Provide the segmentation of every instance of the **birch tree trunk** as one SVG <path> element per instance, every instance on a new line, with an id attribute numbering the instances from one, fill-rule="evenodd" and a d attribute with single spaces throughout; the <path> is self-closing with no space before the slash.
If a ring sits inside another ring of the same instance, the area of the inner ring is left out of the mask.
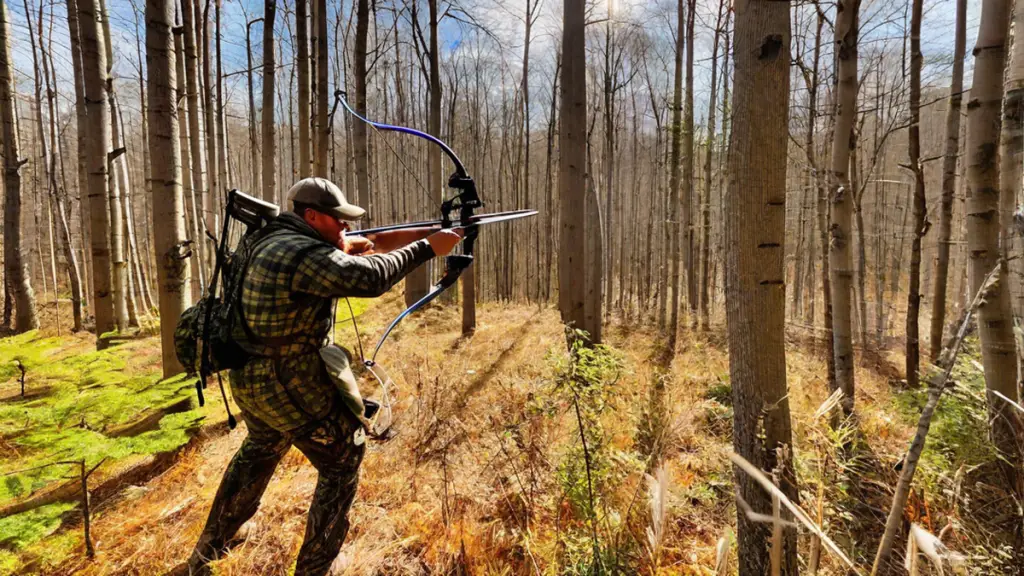
<path id="1" fill-rule="evenodd" d="M 858 86 L 857 57 L 859 0 L 841 0 L 836 18 L 835 35 L 838 54 L 838 82 L 835 113 L 835 128 L 832 151 L 832 180 L 831 184 L 832 218 L 829 241 L 829 252 L 833 313 L 833 329 L 836 383 L 843 392 L 842 407 L 847 414 L 853 411 L 855 398 L 854 361 L 851 314 L 852 308 L 851 296 L 853 275 L 852 240 L 853 191 L 849 180 L 849 162 L 856 108 Z"/>
<path id="2" fill-rule="evenodd" d="M 84 97 L 87 119 L 87 154 L 89 177 L 88 193 L 93 269 L 93 301 L 98 345 L 102 345 L 99 337 L 115 328 L 113 289 L 113 263 L 111 259 L 110 233 L 111 221 L 108 191 L 109 178 L 107 152 L 111 131 L 108 85 L 105 81 L 106 51 L 102 41 L 98 0 L 79 0 L 79 25 L 82 43 Z"/>
<path id="3" fill-rule="evenodd" d="M 81 47 L 77 0 L 66 0 L 74 85 L 77 153 L 77 178 L 79 201 L 79 213 L 81 230 L 84 285 L 89 287 L 89 279 L 95 277 L 90 271 L 92 265 L 91 250 L 87 250 L 86 246 L 90 241 L 90 220 L 87 216 L 90 212 L 88 200 L 88 186 L 87 144 L 86 142 L 87 124 L 84 90 L 82 53 Z M 82 289 L 83 305 L 89 307 L 88 289 Z"/>
<path id="4" fill-rule="evenodd" d="M 17 122 L 16 122 L 13 61 L 11 57 L 11 25 L 6 0 L 0 0 L 0 120 L 2 127 L 4 162 L 4 255 L 5 281 L 15 303 L 15 332 L 20 333 L 39 328 L 35 299 L 22 250 L 22 197 L 20 167 L 27 161 L 20 157 Z"/>
<path id="5" fill-rule="evenodd" d="M 786 380 L 784 251 L 787 156 L 786 146 L 764 146 L 788 130 L 790 42 L 789 2 L 762 0 L 738 0 L 735 5 L 734 101 L 725 220 L 727 242 L 726 279 L 730 369 L 734 407 L 734 445 L 736 452 L 760 469 L 775 473 L 781 488 L 792 500 L 798 496 L 793 460 L 791 424 Z M 784 531 L 782 551 L 770 551 L 771 525 L 752 521 L 741 511 L 737 516 L 739 575 L 758 576 L 770 573 L 770 556 L 778 555 L 782 574 L 798 574 L 795 530 Z M 736 481 L 738 495 L 757 513 L 772 514 L 772 498 L 752 478 L 738 470 Z"/>
<path id="6" fill-rule="evenodd" d="M 186 260 L 183 256 L 185 238 L 184 209 L 180 176 L 180 157 L 177 110 L 175 103 L 176 72 L 173 59 L 174 49 L 172 30 L 174 23 L 174 5 L 172 0 L 146 0 L 146 44 L 149 96 L 148 120 L 151 130 L 150 148 L 152 157 L 163 159 L 153 164 L 151 185 L 155 246 L 157 257 L 158 294 L 161 323 L 161 341 L 163 373 L 166 378 L 182 371 L 174 350 L 174 333 L 179 317 L 189 303 L 187 291 L 189 272 Z"/>
<path id="7" fill-rule="evenodd" d="M 192 191 L 195 198 L 197 217 L 194 249 L 198 254 L 200 272 L 205 271 L 209 258 L 208 245 L 204 233 L 207 226 L 212 225 L 207 208 L 209 191 L 207 187 L 207 162 L 206 151 L 207 145 L 202 116 L 196 45 L 196 30 L 193 18 L 194 9 L 193 0 L 182 0 L 182 21 L 185 58 L 184 72 L 186 81 L 187 97 L 190 168 L 192 179 Z M 199 274 L 199 282 L 205 287 L 205 274 Z M 187 152 L 182 148 L 182 155 Z"/>
<path id="8" fill-rule="evenodd" d="M 117 330 L 123 330 L 128 327 L 127 283 L 126 279 L 127 263 L 125 257 L 123 216 L 120 179 L 114 168 L 119 157 L 116 151 L 119 147 L 120 138 L 117 123 L 117 112 L 113 80 L 113 52 L 111 43 L 108 11 L 104 0 L 99 0 L 100 33 L 102 37 L 101 49 L 105 51 L 105 72 L 104 79 L 106 95 L 105 104 L 109 105 L 110 139 L 103 142 L 106 153 L 113 154 L 107 156 L 108 164 L 107 192 L 109 196 L 107 207 L 110 213 L 109 224 L 111 267 L 112 271 L 111 294 L 113 300 L 114 322 Z"/>
<path id="9" fill-rule="evenodd" d="M 263 31 L 263 75 L 262 98 L 262 161 L 263 199 L 269 202 L 275 202 L 277 198 L 277 186 L 278 152 L 276 134 L 275 105 L 275 91 L 276 61 L 274 47 L 274 31 L 276 19 L 276 0 L 265 0 Z"/>
<path id="10" fill-rule="evenodd" d="M 33 50 L 34 66 L 36 73 L 36 103 L 38 115 L 39 135 L 47 176 L 50 230 L 52 236 L 54 213 L 60 239 L 59 243 L 64 252 L 71 296 L 74 332 L 82 330 L 82 293 L 80 273 L 65 213 L 66 199 L 66 191 L 61 191 L 57 181 L 57 159 L 59 155 L 57 135 L 57 113 L 55 83 L 51 82 L 51 73 L 52 51 L 48 53 L 43 31 L 43 5 L 40 3 L 38 23 L 39 59 L 35 61 L 35 50 Z M 45 83 L 48 118 L 49 154 L 47 156 L 47 136 L 44 128 L 41 95 Z M 55 302 L 57 306 L 58 334 L 60 334 L 59 317 L 59 300 L 55 289 Z M 51 265 L 55 267 L 55 262 L 51 239 Z M 31 15 L 26 2 L 26 16 Z M 56 274 L 52 280 L 56 288 Z M 52 29 L 50 43 L 52 49 Z"/>
<path id="11" fill-rule="evenodd" d="M 177 105 L 176 111 L 179 122 L 179 143 L 182 191 L 185 204 L 186 226 L 186 235 L 192 242 L 189 249 L 192 253 L 190 260 L 191 275 L 190 282 L 192 299 L 197 301 L 202 297 L 205 284 L 205 273 L 200 255 L 202 240 L 200 217 L 199 197 L 194 187 L 190 149 L 190 135 L 187 80 L 185 71 L 187 65 L 185 57 L 184 38 L 185 30 L 174 30 L 176 85 L 175 97 Z"/>
<path id="12" fill-rule="evenodd" d="M 1008 486 L 1017 489 L 1021 456 L 1017 443 L 1017 416 L 1009 405 L 992 392 L 998 392 L 1013 400 L 1018 400 L 1016 354 L 1009 298 L 1007 267 L 999 252 L 1000 224 L 1000 167 L 997 149 L 1000 133 L 1003 86 L 1001 81 L 1006 58 L 1007 20 L 1010 14 L 1008 0 L 984 0 L 976 47 L 974 71 L 967 118 L 967 237 L 970 262 L 970 292 L 978 293 L 989 270 L 1000 264 L 996 285 L 978 311 L 978 325 L 986 383 L 992 439 L 1001 456 L 1001 465 Z"/>

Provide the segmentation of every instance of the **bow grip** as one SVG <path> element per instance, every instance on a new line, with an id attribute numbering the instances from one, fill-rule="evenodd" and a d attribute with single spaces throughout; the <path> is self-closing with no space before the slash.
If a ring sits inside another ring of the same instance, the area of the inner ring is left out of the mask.
<path id="1" fill-rule="evenodd" d="M 450 255 L 445 257 L 446 274 L 458 276 L 473 263 L 473 255 L 457 254 L 454 255 Z"/>

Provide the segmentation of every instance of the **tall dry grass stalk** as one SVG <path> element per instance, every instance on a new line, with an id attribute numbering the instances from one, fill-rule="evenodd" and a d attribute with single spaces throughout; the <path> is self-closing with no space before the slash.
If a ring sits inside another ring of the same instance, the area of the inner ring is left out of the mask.
<path id="1" fill-rule="evenodd" d="M 916 523 L 911 525 L 907 542 L 907 551 L 904 565 L 910 576 L 918 576 L 920 572 L 919 555 L 923 554 L 932 564 L 941 576 L 945 575 L 944 566 L 948 564 L 956 574 L 966 573 L 966 561 L 965 557 L 948 549 L 942 542 L 940 538 L 932 534 Z"/>
<path id="2" fill-rule="evenodd" d="M 647 542 L 647 550 L 650 563 L 650 568 L 652 576 L 657 574 L 660 565 L 661 555 L 665 537 L 665 529 L 667 521 L 667 504 L 669 476 L 664 464 L 660 464 L 653 476 L 648 474 L 647 481 L 650 501 L 651 521 L 646 530 Z"/>
<path id="3" fill-rule="evenodd" d="M 803 525 L 812 533 L 816 535 L 827 548 L 848 567 L 853 574 L 862 575 L 863 571 L 843 552 L 799 506 L 794 503 L 758 469 L 741 456 L 731 451 L 727 451 L 727 455 L 732 462 L 756 481 L 767 491 L 777 497 L 782 505 L 786 507 L 794 516 Z M 775 522 L 773 517 L 754 513 L 757 517 L 762 517 L 766 521 Z M 737 498 L 738 503 L 743 501 Z"/>
<path id="4" fill-rule="evenodd" d="M 731 573 L 731 543 L 733 538 L 733 534 L 730 528 L 726 528 L 726 530 L 722 537 L 718 540 L 716 547 L 716 553 L 715 576 L 729 576 Z"/>

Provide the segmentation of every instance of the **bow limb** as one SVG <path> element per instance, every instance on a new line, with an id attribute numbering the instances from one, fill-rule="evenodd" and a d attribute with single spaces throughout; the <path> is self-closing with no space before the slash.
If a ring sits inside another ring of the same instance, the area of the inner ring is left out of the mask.
<path id="1" fill-rule="evenodd" d="M 469 255 L 453 255 L 446 257 L 446 271 L 442 278 L 436 283 L 426 295 L 406 309 L 391 322 L 379 340 L 371 357 L 370 363 L 374 363 L 377 354 L 385 341 L 393 330 L 403 319 L 429 303 L 454 284 L 465 270 L 471 265 L 473 258 Z"/>
<path id="2" fill-rule="evenodd" d="M 408 127 L 393 125 L 372 121 L 356 112 L 347 102 L 347 94 L 343 91 L 338 93 L 340 102 L 350 114 L 354 116 L 361 121 L 376 129 L 384 131 L 392 131 L 417 136 L 438 145 L 453 163 L 456 169 L 456 174 L 460 177 L 468 177 L 468 174 L 463 164 L 454 151 L 444 142 L 438 138 L 428 133 Z"/>

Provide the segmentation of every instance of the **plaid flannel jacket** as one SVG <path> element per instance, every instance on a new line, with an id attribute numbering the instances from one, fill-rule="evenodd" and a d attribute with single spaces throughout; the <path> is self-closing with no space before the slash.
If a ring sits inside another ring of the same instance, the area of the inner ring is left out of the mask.
<path id="1" fill-rule="evenodd" d="M 243 280 L 240 306 L 242 322 L 236 321 L 233 334 L 241 346 L 254 357 L 242 368 L 230 371 L 230 379 L 234 398 L 241 409 L 282 432 L 291 432 L 328 415 L 337 392 L 323 370 L 319 349 L 326 344 L 333 321 L 333 300 L 339 297 L 376 297 L 387 291 L 414 269 L 434 256 L 428 242 L 422 240 L 387 254 L 366 256 L 350 256 L 323 241 L 297 214 L 286 212 L 270 225 L 279 228 L 258 240 Z"/>

